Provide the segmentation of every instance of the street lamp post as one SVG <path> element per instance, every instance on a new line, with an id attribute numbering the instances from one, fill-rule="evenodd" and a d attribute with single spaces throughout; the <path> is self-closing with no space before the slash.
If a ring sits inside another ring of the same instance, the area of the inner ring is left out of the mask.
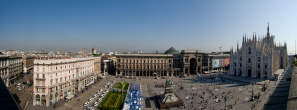
<path id="1" fill-rule="evenodd" d="M 225 108 L 225 110 L 228 110 L 226 108 L 226 104 L 227 98 L 228 97 L 224 96 Z"/>

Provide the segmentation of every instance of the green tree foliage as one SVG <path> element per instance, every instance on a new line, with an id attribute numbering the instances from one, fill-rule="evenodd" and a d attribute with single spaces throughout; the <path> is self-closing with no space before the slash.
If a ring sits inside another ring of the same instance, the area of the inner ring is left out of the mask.
<path id="1" fill-rule="evenodd" d="M 111 91 L 107 93 L 107 94 L 101 102 L 97 107 L 98 109 L 103 110 L 121 110 L 122 106 L 123 107 L 127 92 L 127 90 L 129 87 L 129 83 L 125 82 L 123 84 L 120 82 L 118 82 L 113 85 L 113 89 L 116 89 L 116 91 Z"/>

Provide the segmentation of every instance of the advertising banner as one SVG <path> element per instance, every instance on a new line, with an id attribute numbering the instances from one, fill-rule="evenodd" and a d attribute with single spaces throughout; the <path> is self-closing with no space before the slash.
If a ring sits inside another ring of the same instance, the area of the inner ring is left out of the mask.
<path id="1" fill-rule="evenodd" d="M 228 66 L 230 63 L 230 58 L 225 58 L 224 66 Z"/>
<path id="2" fill-rule="evenodd" d="M 219 59 L 213 59 L 212 62 L 212 67 L 214 68 L 218 68 L 219 66 Z"/>

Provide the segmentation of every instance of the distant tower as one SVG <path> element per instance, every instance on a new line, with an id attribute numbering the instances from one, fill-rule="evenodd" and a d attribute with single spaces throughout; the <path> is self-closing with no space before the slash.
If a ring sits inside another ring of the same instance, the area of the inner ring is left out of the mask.
<path id="1" fill-rule="evenodd" d="M 238 53 L 239 49 L 239 45 L 237 41 L 237 50 L 236 50 Z"/>
<path id="2" fill-rule="evenodd" d="M 267 37 L 271 36 L 270 35 L 269 28 L 269 23 L 267 23 Z"/>
<path id="3" fill-rule="evenodd" d="M 91 50 L 92 54 L 97 54 L 97 52 L 96 48 L 92 48 Z"/>

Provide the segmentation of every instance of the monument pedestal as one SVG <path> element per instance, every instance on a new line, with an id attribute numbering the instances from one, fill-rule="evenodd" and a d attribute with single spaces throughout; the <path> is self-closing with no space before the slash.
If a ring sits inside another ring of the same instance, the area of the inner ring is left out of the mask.
<path id="1" fill-rule="evenodd" d="M 172 81 L 170 80 L 166 80 L 165 86 L 165 90 L 164 94 L 161 95 L 158 99 L 159 108 L 161 109 L 165 109 L 168 108 L 181 106 L 183 105 L 183 101 L 181 100 L 180 99 L 177 95 L 173 93 L 173 90 L 174 86 Z"/>

